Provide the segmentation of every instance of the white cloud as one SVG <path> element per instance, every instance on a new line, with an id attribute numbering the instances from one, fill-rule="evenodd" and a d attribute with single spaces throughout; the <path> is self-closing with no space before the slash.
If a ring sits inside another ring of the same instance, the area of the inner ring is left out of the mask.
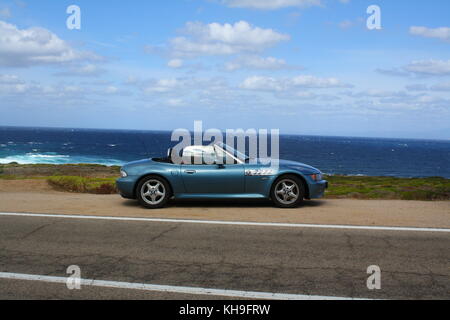
<path id="1" fill-rule="evenodd" d="M 251 90 L 270 91 L 281 91 L 285 89 L 285 88 L 282 82 L 276 79 L 271 77 L 254 76 L 246 78 L 240 86 L 243 89 Z"/>
<path id="2" fill-rule="evenodd" d="M 441 60 L 436 60 L 430 59 L 432 60 L 418 61 L 414 61 L 404 67 L 405 71 L 421 75 L 450 75 L 450 60 L 445 61 Z"/>
<path id="3" fill-rule="evenodd" d="M 148 79 L 142 79 L 131 77 L 125 83 L 139 90 L 141 94 L 138 99 L 146 103 L 150 100 L 152 105 L 160 107 L 162 106 L 173 107 L 189 106 L 190 110 L 193 108 L 221 108 L 225 105 L 229 108 L 233 107 L 242 108 L 242 104 L 245 104 L 246 98 L 249 94 L 245 95 L 235 87 L 229 86 L 225 79 L 218 77 L 207 78 L 199 77 L 156 78 Z M 256 101 L 256 98 L 252 98 L 252 102 Z"/>
<path id="4" fill-rule="evenodd" d="M 127 81 L 126 84 L 136 87 L 144 94 L 172 94 L 178 97 L 184 93 L 199 90 L 209 90 L 217 88 L 223 88 L 223 81 L 216 79 L 206 79 L 190 77 L 168 78 L 154 79 L 156 78 L 142 80 L 131 76 Z"/>
<path id="5" fill-rule="evenodd" d="M 84 87 L 83 89 L 88 95 L 108 97 L 111 96 L 128 96 L 132 94 L 128 91 L 113 85 L 109 85 L 107 86 L 100 86 L 97 88 Z"/>
<path id="6" fill-rule="evenodd" d="M 0 9 L 0 18 L 2 18 L 7 19 L 11 17 L 11 13 L 9 8 L 4 8 Z"/>
<path id="7" fill-rule="evenodd" d="M 186 86 L 188 84 L 184 81 L 179 79 L 174 78 L 172 79 L 161 79 L 153 81 L 148 85 L 145 86 L 144 91 L 147 93 L 155 92 L 162 93 L 168 92 L 179 89 Z"/>
<path id="8" fill-rule="evenodd" d="M 298 77 L 278 79 L 272 77 L 254 76 L 246 78 L 240 85 L 241 89 L 264 91 L 288 91 L 303 88 L 314 88 L 318 89 L 337 88 L 347 88 L 352 86 L 346 84 L 335 78 L 320 78 L 306 75 L 296 76 Z"/>
<path id="9" fill-rule="evenodd" d="M 258 52 L 290 39 L 289 35 L 282 34 L 270 29 L 265 29 L 254 26 L 245 21 L 241 21 L 233 24 L 224 24 L 216 23 L 204 24 L 200 22 L 188 22 L 182 31 L 184 35 L 171 39 L 169 43 L 170 55 L 177 57 L 195 57 L 209 55 L 230 55 L 240 53 L 247 53 Z"/>
<path id="10" fill-rule="evenodd" d="M 173 59 L 169 61 L 167 65 L 171 68 L 181 68 L 183 65 L 183 60 L 179 59 Z"/>
<path id="11" fill-rule="evenodd" d="M 22 82 L 18 76 L 14 75 L 4 74 L 0 74 L 0 84 L 17 84 L 22 83 Z"/>
<path id="12" fill-rule="evenodd" d="M 180 106 L 184 105 L 184 101 L 182 99 L 178 98 L 171 98 L 166 101 L 169 106 L 177 107 Z"/>
<path id="13" fill-rule="evenodd" d="M 75 65 L 71 66 L 65 71 L 57 73 L 54 75 L 61 76 L 66 76 L 87 77 L 96 77 L 101 75 L 105 73 L 107 71 L 97 65 L 89 63 L 88 64 L 80 65 Z"/>
<path id="14" fill-rule="evenodd" d="M 288 66 L 285 60 L 272 57 L 262 57 L 255 55 L 247 55 L 243 56 L 236 58 L 236 59 L 225 64 L 225 69 L 229 71 L 234 71 L 240 69 L 250 69 L 271 70 L 277 70 L 289 68 L 296 68 Z"/>
<path id="15" fill-rule="evenodd" d="M 433 110 L 444 110 L 448 109 L 449 100 L 441 97 L 424 94 L 409 94 L 402 91 L 368 90 L 356 93 L 348 93 L 348 96 L 355 99 L 349 101 L 349 106 L 353 105 L 362 110 L 378 113 L 381 115 L 392 113 L 400 115 L 405 114 L 405 112 L 429 112 Z"/>
<path id="16" fill-rule="evenodd" d="M 320 78 L 312 76 L 300 76 L 293 78 L 291 81 L 293 86 L 297 87 L 314 88 L 340 88 L 351 87 L 347 84 L 344 84 L 339 80 L 335 78 Z"/>
<path id="17" fill-rule="evenodd" d="M 276 97 L 280 99 L 284 99 L 294 101 L 296 102 L 306 100 L 313 100 L 330 101 L 334 101 L 341 100 L 340 96 L 335 95 L 323 94 L 318 94 L 314 92 L 308 91 L 295 91 L 293 92 L 281 92 L 276 94 Z"/>
<path id="18" fill-rule="evenodd" d="M 0 66 L 23 67 L 46 64 L 54 64 L 69 63 L 84 60 L 100 60 L 101 58 L 95 54 L 90 52 L 83 52 L 75 50 L 68 44 L 53 33 L 43 28 L 34 27 L 27 29 L 20 29 L 13 25 L 0 20 Z"/>
<path id="19" fill-rule="evenodd" d="M 410 34 L 429 38 L 435 38 L 440 39 L 446 41 L 450 41 L 450 28 L 448 27 L 433 28 L 429 28 L 421 26 L 413 26 L 411 27 L 410 28 Z"/>
<path id="20" fill-rule="evenodd" d="M 433 91 L 441 91 L 450 92 L 450 82 L 447 82 L 443 83 L 439 83 L 431 86 L 430 89 Z"/>
<path id="21" fill-rule="evenodd" d="M 382 74 L 393 76 L 405 77 L 412 76 L 412 74 L 408 72 L 404 71 L 404 69 L 402 68 L 391 68 L 389 69 L 380 68 L 376 69 L 376 71 Z"/>
<path id="22" fill-rule="evenodd" d="M 369 89 L 369 90 L 364 91 L 357 94 L 356 96 L 360 96 L 377 98 L 396 97 L 400 96 L 404 96 L 405 95 L 401 92 L 386 90 L 373 89 Z"/>
<path id="23" fill-rule="evenodd" d="M 436 91 L 449 92 L 450 94 L 450 82 L 441 82 L 443 83 L 438 83 L 433 85 L 417 84 L 410 85 L 406 86 L 406 89 L 410 91 Z"/>
<path id="24" fill-rule="evenodd" d="M 347 29 L 352 27 L 354 24 L 353 22 L 349 20 L 346 20 L 339 23 L 339 27 L 343 29 Z"/>
<path id="25" fill-rule="evenodd" d="M 423 84 L 411 84 L 413 85 L 408 85 L 404 88 L 409 91 L 426 91 L 428 90 L 428 86 Z"/>
<path id="26" fill-rule="evenodd" d="M 46 100 L 61 103 L 69 102 L 64 99 L 70 99 L 70 103 L 75 103 L 82 101 L 88 101 L 93 102 L 95 97 L 108 98 L 112 96 L 125 95 L 129 95 L 130 93 L 113 85 L 93 87 L 89 85 L 82 85 L 74 83 L 67 84 L 63 83 L 49 84 L 38 83 L 34 81 L 25 81 L 15 76 L 8 76 L 2 75 L 0 78 L 0 95 L 3 99 L 6 97 L 15 97 L 23 101 L 27 101 L 32 102 Z"/>
<path id="27" fill-rule="evenodd" d="M 222 2 L 226 4 L 226 5 L 230 7 L 241 8 L 248 8 L 264 10 L 271 10 L 284 8 L 291 7 L 300 7 L 321 6 L 321 0 L 223 0 Z"/>
<path id="28" fill-rule="evenodd" d="M 348 96 L 356 98 L 367 98 L 388 99 L 407 99 L 417 97 L 416 95 L 412 95 L 404 91 L 383 90 L 381 89 L 369 89 L 359 92 L 355 93 L 349 92 L 347 94 Z"/>
<path id="29" fill-rule="evenodd" d="M 0 77 L 0 94 L 5 95 L 21 94 L 32 90 L 32 89 L 36 89 L 37 85 L 33 84 L 29 84 L 17 76 L 16 75 L 6 74 L 1 74 Z"/>
<path id="30" fill-rule="evenodd" d="M 387 69 L 377 69 L 378 72 L 389 75 L 409 77 L 414 76 L 446 76 L 450 75 L 450 60 L 439 60 L 432 59 L 426 60 L 414 61 L 404 66 L 399 68 Z"/>

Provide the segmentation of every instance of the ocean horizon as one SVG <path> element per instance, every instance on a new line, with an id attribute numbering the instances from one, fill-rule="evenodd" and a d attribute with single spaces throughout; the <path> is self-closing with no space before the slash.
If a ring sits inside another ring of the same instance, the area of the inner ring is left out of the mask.
<path id="1" fill-rule="evenodd" d="M 280 158 L 307 163 L 320 169 L 326 174 L 333 175 L 384 176 L 407 177 L 439 177 L 450 178 L 450 140 L 391 138 L 342 137 L 283 134 L 280 138 Z M 15 162 L 21 164 L 77 164 L 82 163 L 120 166 L 131 161 L 165 155 L 168 149 L 177 143 L 171 141 L 171 131 L 156 131 L 117 129 L 44 128 L 40 127 L 18 127 L 0 126 L 0 165 Z"/>

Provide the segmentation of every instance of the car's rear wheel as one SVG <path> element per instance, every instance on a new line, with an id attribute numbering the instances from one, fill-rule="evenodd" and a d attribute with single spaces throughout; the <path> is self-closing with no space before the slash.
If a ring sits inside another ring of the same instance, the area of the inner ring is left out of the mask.
<path id="1" fill-rule="evenodd" d="M 282 208 L 295 208 L 299 206 L 303 201 L 305 197 L 305 188 L 303 182 L 299 178 L 294 175 L 287 175 L 281 177 L 275 181 L 271 191 L 271 198 L 275 206 Z"/>
<path id="2" fill-rule="evenodd" d="M 148 176 L 141 180 L 138 185 L 136 192 L 137 198 L 141 205 L 147 208 L 152 209 L 157 209 L 161 208 L 165 206 L 169 200 L 171 196 L 171 189 L 168 183 L 163 179 L 157 176 Z"/>

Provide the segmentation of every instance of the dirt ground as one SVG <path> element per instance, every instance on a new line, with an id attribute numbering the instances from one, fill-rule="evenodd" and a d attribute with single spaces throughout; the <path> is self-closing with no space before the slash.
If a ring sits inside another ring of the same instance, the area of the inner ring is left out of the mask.
<path id="1" fill-rule="evenodd" d="M 301 208 L 284 210 L 275 208 L 269 202 L 264 201 L 190 202 L 173 202 L 166 208 L 158 210 L 148 210 L 140 207 L 136 201 L 126 200 L 117 195 L 99 195 L 66 193 L 54 191 L 44 180 L 0 180 L 0 212 L 42 213 L 111 216 L 165 218 L 261 222 L 288 223 L 325 224 L 380 226 L 396 226 L 419 227 L 450 228 L 450 201 L 425 202 L 417 201 L 383 200 L 352 200 L 348 199 L 307 201 Z"/>

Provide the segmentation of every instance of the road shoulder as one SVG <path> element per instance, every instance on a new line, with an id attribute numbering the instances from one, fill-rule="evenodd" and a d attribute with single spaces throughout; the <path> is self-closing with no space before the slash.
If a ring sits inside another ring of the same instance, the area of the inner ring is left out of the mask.
<path id="1" fill-rule="evenodd" d="M 16 190 L 12 192 L 0 192 L 0 212 L 8 212 L 105 216 L 120 217 L 133 217 L 179 219 L 276 223 L 356 225 L 431 228 L 450 228 L 450 201 L 423 202 L 419 201 L 381 200 L 361 200 L 333 199 L 308 201 L 300 208 L 288 210 L 277 209 L 267 202 L 175 202 L 165 209 L 157 210 L 147 210 L 140 207 L 135 201 L 123 199 L 116 195 L 101 195 L 66 193 L 42 190 L 33 191 L 28 190 L 20 192 Z"/>

